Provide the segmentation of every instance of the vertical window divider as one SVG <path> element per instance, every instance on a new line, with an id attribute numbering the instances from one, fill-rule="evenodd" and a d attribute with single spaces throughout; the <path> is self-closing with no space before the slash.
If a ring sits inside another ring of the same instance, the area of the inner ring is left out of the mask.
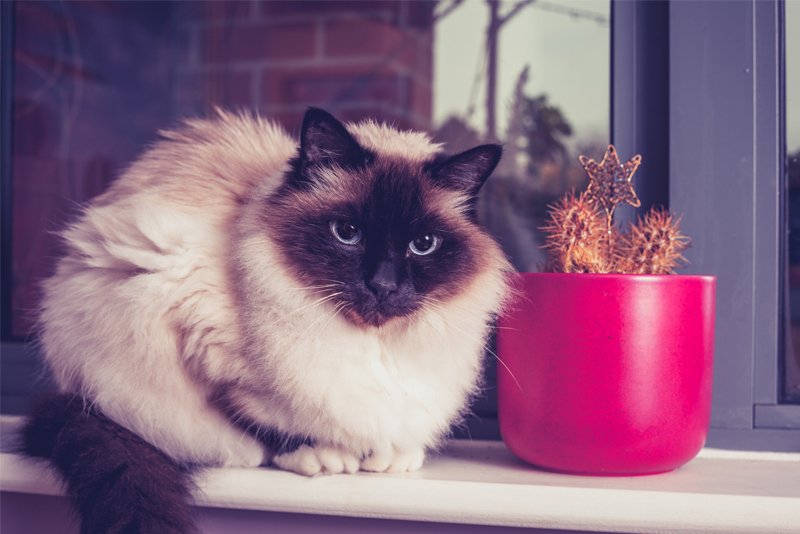
<path id="1" fill-rule="evenodd" d="M 781 360 L 785 331 L 783 325 L 785 215 L 782 204 L 784 196 L 781 64 L 781 31 L 783 3 L 777 0 L 707 2 L 672 2 L 669 6 L 670 75 L 669 182 L 670 208 L 683 217 L 683 228 L 695 243 L 687 254 L 690 274 L 712 274 L 718 277 L 715 364 L 711 429 L 707 443 L 713 447 L 796 451 L 800 445 L 800 405 L 781 404 Z"/>
<path id="2" fill-rule="evenodd" d="M 641 206 L 637 209 L 623 205 L 617 210 L 619 223 L 625 224 L 654 206 L 669 207 L 669 27 L 669 3 L 665 0 L 644 2 L 612 1 L 611 60 L 611 139 L 623 158 L 629 158 L 636 154 L 642 154 L 643 162 L 634 179 Z"/>
<path id="3" fill-rule="evenodd" d="M 0 232 L 2 236 L 0 247 L 0 275 L 4 290 L 0 296 L 0 327 L 3 339 L 10 335 L 12 325 L 11 302 L 12 272 L 11 258 L 12 248 L 12 203 L 13 193 L 12 189 L 13 119 L 13 64 L 12 51 L 14 40 L 13 14 L 14 2 L 0 2 L 0 116 L 5 117 L 0 123 L 0 187 L 1 217 Z"/>

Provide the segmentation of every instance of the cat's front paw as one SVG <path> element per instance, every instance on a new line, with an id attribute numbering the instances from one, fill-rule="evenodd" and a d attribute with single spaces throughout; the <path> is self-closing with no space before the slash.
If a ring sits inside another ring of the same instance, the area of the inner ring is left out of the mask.
<path id="1" fill-rule="evenodd" d="M 384 451 L 374 451 L 362 462 L 361 469 L 365 471 L 378 472 L 386 472 L 393 473 L 415 471 L 421 468 L 425 459 L 425 450 L 420 448 L 402 451 L 395 449 Z"/>
<path id="2" fill-rule="evenodd" d="M 246 436 L 242 436 L 240 440 L 230 440 L 222 449 L 221 465 L 227 467 L 256 467 L 264 464 L 269 460 L 269 456 L 262 444 Z"/>
<path id="3" fill-rule="evenodd" d="M 274 465 L 285 470 L 308 476 L 323 474 L 356 473 L 359 469 L 360 462 L 358 457 L 347 451 L 336 447 L 303 445 L 294 451 L 277 455 L 271 460 Z"/>

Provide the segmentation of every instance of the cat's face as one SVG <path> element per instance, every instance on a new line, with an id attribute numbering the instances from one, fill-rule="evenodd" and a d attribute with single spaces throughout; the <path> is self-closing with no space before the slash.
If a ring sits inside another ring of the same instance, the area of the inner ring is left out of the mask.
<path id="1" fill-rule="evenodd" d="M 485 235 L 475 226 L 471 211 L 475 194 L 499 161 L 500 147 L 487 145 L 447 159 L 388 156 L 363 148 L 340 123 L 322 110 L 310 110 L 306 117 L 301 138 L 301 149 L 284 186 L 268 202 L 269 229 L 295 278 L 356 325 L 380 326 L 393 318 L 409 316 L 426 306 L 435 306 L 461 290 L 480 268 Z"/>

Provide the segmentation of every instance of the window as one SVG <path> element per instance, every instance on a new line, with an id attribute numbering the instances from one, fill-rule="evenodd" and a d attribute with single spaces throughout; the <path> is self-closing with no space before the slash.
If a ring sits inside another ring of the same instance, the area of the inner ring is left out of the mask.
<path id="1" fill-rule="evenodd" d="M 783 36 L 789 33 L 784 25 L 783 1 L 675 2 L 669 4 L 669 207 L 683 215 L 683 224 L 695 245 L 688 255 L 692 272 L 718 275 L 718 289 L 714 392 L 710 445 L 771 450 L 797 450 L 800 443 L 800 406 L 785 403 L 784 327 L 781 309 L 783 304 L 785 241 L 783 176 L 786 109 L 783 105 Z"/>
<path id="2" fill-rule="evenodd" d="M 35 350 L 24 345 L 34 330 L 38 282 L 49 273 L 58 254 L 58 241 L 53 233 L 76 215 L 78 206 L 100 192 L 153 140 L 158 129 L 173 126 L 180 117 L 211 114 L 215 106 L 257 109 L 296 132 L 307 105 L 321 106 L 347 121 L 370 117 L 392 122 L 402 128 L 422 129 L 455 152 L 486 141 L 503 141 L 507 152 L 502 164 L 482 193 L 479 215 L 521 270 L 535 270 L 543 258 L 538 245 L 545 205 L 568 189 L 584 187 L 584 173 L 576 158 L 581 153 L 600 158 L 609 137 L 609 2 L 458 1 L 244 1 L 232 2 L 3 2 L 3 163 L 4 204 L 3 211 L 3 412 L 21 412 L 31 391 L 48 386 L 37 382 Z M 498 436 L 492 387 L 494 363 L 488 362 L 487 391 L 467 432 L 474 436 Z"/>
<path id="3" fill-rule="evenodd" d="M 256 108 L 295 131 L 306 105 L 323 106 L 346 120 L 375 117 L 428 132 L 455 151 L 491 138 L 504 142 L 507 157 L 483 192 L 478 212 L 520 270 L 535 270 L 540 260 L 538 231 L 547 202 L 567 189 L 583 187 L 583 172 L 575 161 L 578 152 L 599 158 L 609 133 L 623 155 L 641 153 L 646 161 L 635 177 L 643 209 L 661 203 L 682 216 L 683 229 L 693 238 L 688 272 L 718 276 L 718 290 L 714 393 L 710 446 L 795 451 L 800 443 L 798 353 L 794 331 L 800 282 L 795 281 L 795 208 L 798 137 L 798 4 L 779 0 L 698 2 L 468 1 L 297 2 L 248 0 L 240 2 L 80 3 L 44 2 L 2 2 L 2 45 L 3 287 L 3 412 L 20 411 L 35 382 L 35 360 L 21 342 L 31 329 L 37 280 L 49 271 L 58 246 L 49 233 L 74 215 L 75 206 L 98 192 L 153 138 L 153 133 L 186 115 L 207 114 L 215 105 Z M 492 361 L 487 361 L 487 390 L 465 435 L 497 438 Z"/>
<path id="4" fill-rule="evenodd" d="M 800 95 L 800 25 L 800 2 L 786 2 L 785 7 L 784 49 L 785 75 L 785 163 L 787 210 L 787 234 L 788 302 L 784 311 L 788 315 L 789 333 L 786 337 L 787 343 L 784 352 L 783 373 L 783 401 L 797 404 L 800 403 Z"/>

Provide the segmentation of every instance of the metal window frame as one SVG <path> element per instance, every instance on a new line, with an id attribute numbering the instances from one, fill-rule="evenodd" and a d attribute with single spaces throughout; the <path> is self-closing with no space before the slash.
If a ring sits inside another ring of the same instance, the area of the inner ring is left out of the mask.
<path id="1" fill-rule="evenodd" d="M 0 216 L 2 220 L 0 227 L 1 240 L 0 249 L 0 278 L 4 289 L 0 295 L 0 330 L 3 340 L 7 338 L 11 331 L 11 296 L 8 290 L 11 286 L 12 218 L 11 214 L 12 198 L 12 183 L 11 176 L 13 169 L 12 163 L 13 145 L 13 69 L 12 52 L 14 40 L 13 13 L 14 6 L 12 2 L 0 2 L 0 118 L 0 189 Z"/>
<path id="2" fill-rule="evenodd" d="M 640 180 L 667 180 L 647 190 L 655 203 L 663 203 L 665 192 L 670 210 L 683 215 L 682 226 L 695 243 L 686 255 L 691 264 L 686 272 L 718 276 L 715 370 L 710 446 L 762 450 L 800 450 L 800 405 L 781 404 L 781 359 L 783 347 L 783 293 L 785 286 L 784 139 L 783 96 L 783 3 L 779 0 L 681 2 L 613 2 L 613 43 L 612 138 L 620 145 L 645 155 L 645 164 L 666 154 L 666 173 L 636 176 Z M 667 62 L 662 69 L 649 63 L 663 61 L 666 47 Z M 667 91 L 665 100 L 658 83 L 666 83 Z M 666 109 L 669 121 L 659 127 Z"/>

